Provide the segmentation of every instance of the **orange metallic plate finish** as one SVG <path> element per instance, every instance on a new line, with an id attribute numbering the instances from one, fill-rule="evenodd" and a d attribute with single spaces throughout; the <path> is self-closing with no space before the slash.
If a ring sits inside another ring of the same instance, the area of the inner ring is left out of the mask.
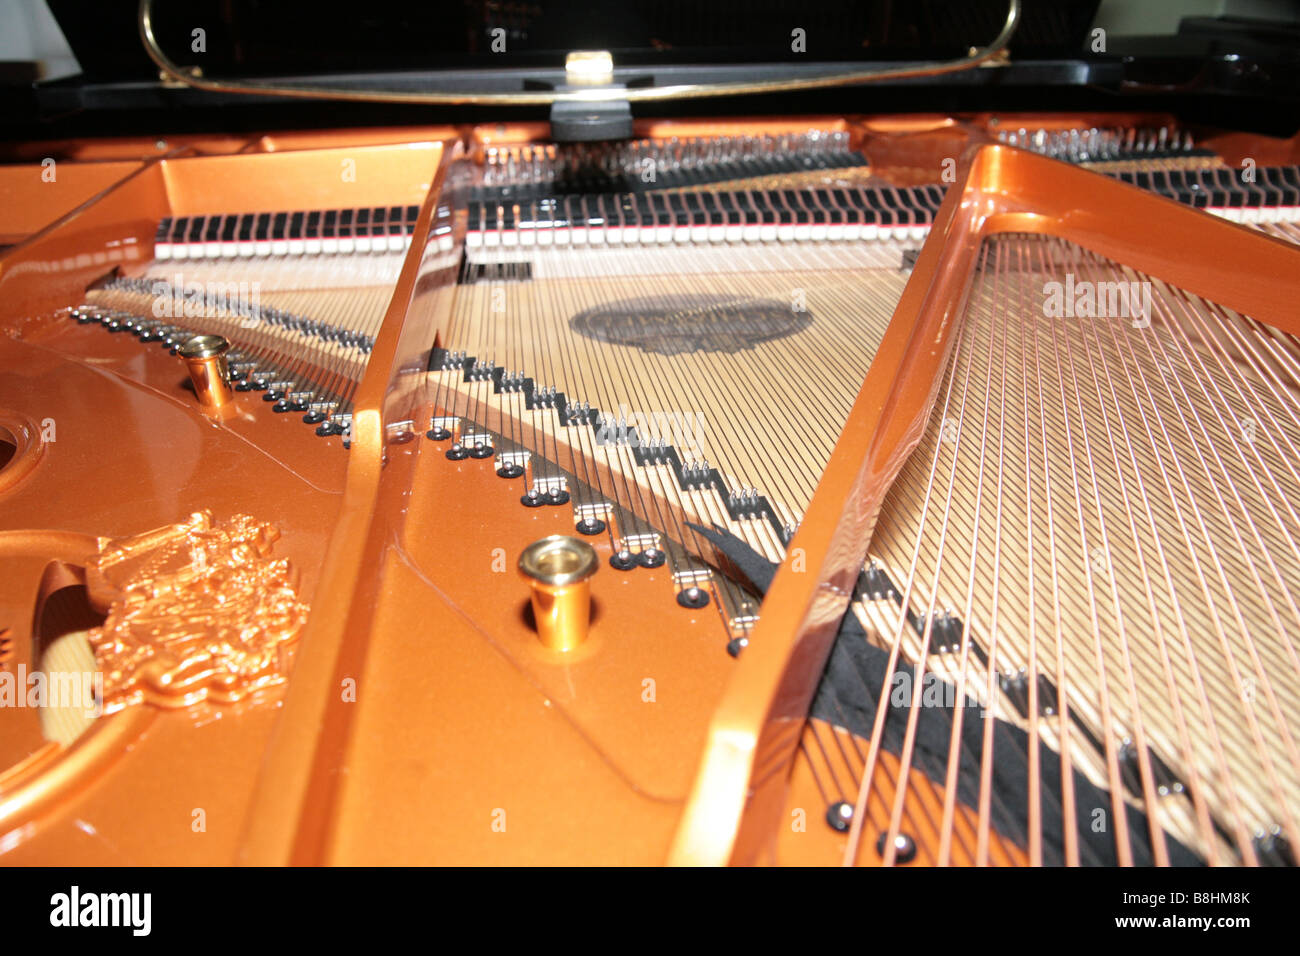
<path id="1" fill-rule="evenodd" d="M 0 494 L 19 484 L 38 464 L 45 451 L 45 443 L 40 440 L 41 428 L 40 423 L 0 408 L 0 440 L 13 450 L 7 451 L 8 457 L 0 467 Z"/>
<path id="2" fill-rule="evenodd" d="M 138 162 L 122 161 L 87 163 L 56 160 L 53 165 L 43 165 L 38 162 L 0 166 L 0 246 L 18 243 L 120 181 L 140 167 Z"/>
<path id="3" fill-rule="evenodd" d="M 437 143 L 426 141 L 396 146 L 365 146 L 262 154 L 252 158 L 239 155 L 183 158 L 160 163 L 172 215 L 196 215 L 247 209 L 303 209 L 418 204 L 425 200 L 441 150 Z"/>
<path id="4" fill-rule="evenodd" d="M 0 536 L 26 535 L 28 574 L 5 574 L 0 585 L 0 607 L 28 647 L 40 570 L 52 560 L 80 561 L 74 542 L 145 532 L 207 507 L 225 517 L 239 510 L 272 515 L 283 536 L 273 549 L 299 572 L 303 594 L 309 601 L 339 500 L 346 457 L 337 439 L 319 440 L 302 424 L 274 414 L 255 396 L 239 396 L 240 415 L 215 425 L 195 409 L 176 359 L 158 348 L 73 323 L 59 346 L 98 359 L 91 365 L 35 344 L 0 337 L 0 406 L 44 426 L 45 436 L 40 461 L 25 478 L 0 494 Z M 8 777 L 0 785 L 0 808 L 17 799 L 25 811 L 13 818 L 0 809 L 0 826 L 13 862 L 191 863 L 229 861 L 255 770 L 280 692 L 277 687 L 255 706 L 177 711 L 155 717 L 148 707 L 133 707 L 106 718 L 73 747 L 73 753 L 42 770 L 33 790 Z M 204 808 L 212 822 L 205 834 L 191 829 L 193 809 Z M 141 808 L 148 808 L 149 827 L 140 827 Z M 57 534 L 76 532 L 65 546 Z"/>
<path id="5" fill-rule="evenodd" d="M 150 259 L 157 222 L 168 214 L 166 193 L 159 163 L 144 165 L 121 182 L 83 203 L 0 258 L 0 291 L 5 297 L 4 324 L 21 331 L 59 308 L 79 303 L 87 286 L 116 268 L 142 264 Z"/>
<path id="6" fill-rule="evenodd" d="M 1257 166 L 1280 165 L 1294 165 L 1300 162 L 1300 134 L 1286 139 L 1231 132 L 1209 131 L 1197 140 L 1198 144 L 1217 153 L 1226 164 L 1240 169 L 1248 159 Z"/>
<path id="7" fill-rule="evenodd" d="M 26 822 L 4 834 L 4 865 L 43 865 L 75 863 L 83 865 L 228 865 L 234 857 L 258 768 L 256 755 L 264 747 L 278 712 L 278 693 L 230 707 L 168 712 L 136 707 L 104 719 L 103 733 L 94 730 L 77 742 L 66 756 L 77 760 L 56 768 L 68 776 L 67 785 L 35 821 Z M 43 784 L 51 788 L 59 781 L 45 780 Z"/>
<path id="8" fill-rule="evenodd" d="M 0 146 L 0 177 L 0 246 L 21 241 L 139 169 L 142 163 L 156 160 L 223 155 L 254 156 L 262 154 L 335 149 L 344 141 L 351 151 L 391 145 L 390 156 L 400 164 L 402 150 L 459 138 L 456 128 L 440 126 L 348 130 L 346 134 L 310 131 L 267 132 L 263 134 L 185 135 L 165 137 L 129 137 L 88 141 L 68 140 Z M 339 205 L 350 203 L 342 188 L 349 184 L 340 177 L 338 160 L 325 183 L 340 190 Z M 400 172 L 385 167 L 384 175 L 396 173 L 395 184 L 403 181 Z M 423 191 L 418 196 L 393 202 L 422 202 Z M 305 170 L 311 160 L 303 156 L 304 165 L 296 168 Z M 283 186 L 292 189 L 296 184 L 290 181 Z"/>
<path id="9" fill-rule="evenodd" d="M 337 507 L 347 455 L 336 438 L 319 438 L 291 416 L 275 415 L 257 394 L 238 394 L 235 415 L 219 424 L 201 413 L 185 385 L 185 372 L 178 359 L 157 346 L 59 318 L 70 326 L 59 339 L 60 349 L 93 358 L 93 363 L 77 361 L 40 343 L 0 338 L 0 401 L 7 410 L 41 424 L 47 433 L 41 461 L 22 482 L 0 494 L 0 527 L 10 530 L 31 528 L 68 530 L 108 537 L 128 536 L 184 519 L 194 511 L 207 508 L 222 516 L 237 510 L 279 516 L 284 507 L 298 517 L 281 528 L 286 553 L 302 535 L 302 553 L 287 555 L 305 562 L 323 547 L 329 529 L 311 515 L 326 502 Z M 316 500 L 299 504 L 296 497 L 304 493 Z"/>
<path id="10" fill-rule="evenodd" d="M 199 157 L 156 161 L 143 166 L 119 184 L 67 214 L 63 219 L 8 253 L 0 263 L 0 287 L 7 295 L 5 321 L 35 316 L 78 302 L 85 287 L 117 266 L 141 265 L 150 258 L 157 222 L 168 215 L 195 215 L 246 209 L 302 209 L 423 203 L 442 153 L 441 143 L 420 142 L 391 147 L 372 146 L 239 156 Z"/>
<path id="11" fill-rule="evenodd" d="M 530 589 L 514 570 L 522 541 L 529 543 L 552 534 L 574 534 L 572 506 L 525 508 L 519 501 L 525 481 L 499 479 L 492 460 L 451 462 L 442 455 L 448 445 L 424 441 L 412 451 L 419 456 L 399 547 L 412 572 L 427 579 L 433 588 L 451 595 L 459 613 L 468 616 L 484 634 L 497 635 L 497 647 L 547 695 L 640 792 L 660 800 L 682 801 L 690 788 L 692 767 L 683 763 L 683 753 L 698 753 L 704 738 L 703 727 L 735 662 L 726 654 L 718 610 L 712 605 L 694 611 L 677 605 L 668 566 L 622 573 L 608 566 L 611 547 L 607 534 L 589 539 L 600 559 L 600 570 L 592 580 L 594 616 L 587 641 L 579 648 L 565 653 L 547 650 L 536 637 L 527 611 Z M 645 680 L 652 680 L 657 707 L 642 700 Z M 654 614 L 658 629 L 645 627 L 646 613 Z M 505 580 L 498 569 L 503 559 L 507 568 Z"/>
<path id="12" fill-rule="evenodd" d="M 323 585 L 306 628 L 282 719 L 270 744 L 239 856 L 242 862 L 273 864 L 318 859 L 327 837 L 325 826 L 332 809 L 331 787 L 348 731 L 348 713 L 332 707 L 342 679 L 360 672 L 365 655 L 370 613 L 383 582 L 375 577 L 386 532 L 375 523 L 381 484 L 400 496 L 409 485 L 409 476 L 387 468 L 386 423 L 401 409 L 413 414 L 403 379 L 418 378 L 426 363 L 439 306 L 449 302 L 445 289 L 450 277 L 426 263 L 434 205 L 455 151 L 440 149 L 434 183 L 420 210 L 410 249 L 356 397 L 344 504 L 321 567 Z"/>
<path id="13" fill-rule="evenodd" d="M 259 153 L 330 148 L 393 145 L 457 139 L 460 134 L 457 128 L 448 126 L 414 126 L 385 128 L 357 128 L 341 131 L 288 130 L 259 133 L 228 133 L 168 134 L 164 137 L 123 137 L 87 140 L 54 140 L 0 145 L 0 162 L 39 164 L 46 157 L 80 163 L 113 160 L 131 160 L 142 161 L 180 155 L 198 156 L 232 154 L 254 155 Z"/>
<path id="14" fill-rule="evenodd" d="M 223 519 L 239 511 L 272 521 L 281 534 L 272 555 L 290 560 L 309 605 L 319 577 L 320 561 L 332 533 L 349 457 L 338 438 L 321 439 L 293 416 L 275 415 L 258 395 L 238 394 L 230 413 L 215 421 L 198 412 L 180 360 L 160 348 L 50 315 L 53 309 L 80 301 L 83 286 L 115 267 L 131 268 L 148 260 L 157 218 L 176 212 L 302 207 L 423 202 L 442 150 L 439 143 L 417 142 L 390 148 L 351 145 L 342 149 L 154 162 L 13 251 L 0 264 L 0 291 L 6 295 L 4 322 L 22 341 L 0 336 L 0 404 L 7 433 L 24 437 L 0 489 L 0 529 L 70 529 L 93 537 L 137 535 L 207 508 Z M 63 756 L 55 752 L 26 765 L 22 780 L 9 774 L 0 798 L 18 814 L 5 822 L 4 845 L 15 861 L 83 860 L 119 863 L 228 862 L 233 859 L 260 761 L 284 688 L 274 687 L 231 706 L 201 705 L 157 715 L 153 707 L 136 705 L 103 719 Z M 8 578 L 4 605 L 15 620 L 31 621 L 35 589 Z M 206 829 L 193 827 L 196 808 L 210 815 Z M 139 826 L 141 807 L 160 828 Z"/>
<path id="15" fill-rule="evenodd" d="M 443 454 L 447 446 L 421 438 L 389 450 L 388 473 L 411 471 L 411 488 L 397 499 L 382 496 L 377 510 L 389 527 L 372 608 L 366 608 L 366 652 L 355 671 L 336 671 L 335 687 L 351 675 L 357 682 L 356 702 L 330 701 L 349 723 L 346 749 L 330 779 L 334 811 L 328 825 L 328 852 L 315 861 L 337 863 L 661 863 L 717 696 L 735 662 L 726 654 L 715 607 L 691 611 L 677 605 L 667 569 L 620 572 L 608 566 L 608 538 L 592 538 L 602 564 L 592 579 L 593 618 L 587 643 L 571 652 L 543 648 L 528 617 L 529 588 L 513 568 L 524 545 L 550 534 L 573 534 L 572 507 L 525 508 L 518 502 L 522 482 L 497 478 L 492 460 L 451 462 Z"/>

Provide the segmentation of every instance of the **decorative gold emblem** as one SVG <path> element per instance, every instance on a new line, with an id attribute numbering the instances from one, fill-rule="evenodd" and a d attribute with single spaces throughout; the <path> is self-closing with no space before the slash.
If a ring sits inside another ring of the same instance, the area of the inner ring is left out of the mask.
<path id="1" fill-rule="evenodd" d="M 95 658 L 104 675 L 103 713 L 109 713 L 143 701 L 163 707 L 184 707 L 205 700 L 227 704 L 284 680 L 286 650 L 298 635 L 309 609 L 297 598 L 296 577 L 287 560 L 270 558 L 272 545 L 279 535 L 275 527 L 241 514 L 217 525 L 208 511 L 194 513 L 188 521 L 129 538 L 101 539 L 100 550 L 87 566 L 87 585 L 93 604 L 109 609 L 103 626 L 88 633 Z"/>

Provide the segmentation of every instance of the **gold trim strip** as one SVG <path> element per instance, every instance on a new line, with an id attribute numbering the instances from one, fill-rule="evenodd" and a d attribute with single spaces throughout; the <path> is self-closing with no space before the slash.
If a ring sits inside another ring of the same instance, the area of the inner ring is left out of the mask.
<path id="1" fill-rule="evenodd" d="M 540 105 L 568 101 L 591 102 L 618 101 L 636 102 L 784 92 L 848 86 L 878 81 L 942 75 L 961 72 L 1002 57 L 1019 25 L 1022 0 L 1009 0 L 1006 22 L 993 42 L 963 58 L 890 69 L 857 71 L 826 76 L 744 83 L 692 84 L 633 89 L 599 88 L 563 92 L 543 91 L 481 94 L 361 90 L 323 87 L 282 86 L 267 82 L 234 82 L 200 77 L 175 64 L 159 47 L 153 31 L 153 0 L 140 0 L 139 31 L 145 51 L 168 79 L 194 88 L 215 92 L 368 102 L 391 102 L 453 105 Z"/>

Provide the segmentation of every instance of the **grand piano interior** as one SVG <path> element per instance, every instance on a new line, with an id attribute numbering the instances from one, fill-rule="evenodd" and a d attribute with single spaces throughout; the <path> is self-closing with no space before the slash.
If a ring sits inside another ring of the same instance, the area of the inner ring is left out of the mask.
<path id="1" fill-rule="evenodd" d="M 19 62 L 0 72 L 0 863 L 261 864 L 1294 865 L 1300 821 L 1300 162 L 1297 4 L 1163 3 L 1116 0 L 748 4 L 395 3 L 326 18 L 304 3 L 47 2 L 4 7 Z"/>

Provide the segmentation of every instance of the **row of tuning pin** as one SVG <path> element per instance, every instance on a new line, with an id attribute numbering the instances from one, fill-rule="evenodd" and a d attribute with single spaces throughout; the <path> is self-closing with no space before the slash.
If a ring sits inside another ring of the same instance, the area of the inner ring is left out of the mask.
<path id="1" fill-rule="evenodd" d="M 1191 152 L 1194 148 L 1192 133 L 1165 126 L 1156 128 L 1099 128 L 1060 130 L 1001 130 L 998 134 L 999 142 L 1071 162 L 1098 162 L 1145 155 L 1156 156 Z"/>
<path id="2" fill-rule="evenodd" d="M 597 172 L 606 175 L 640 174 L 652 165 L 657 172 L 691 169 L 764 157 L 849 152 L 851 135 L 846 131 L 809 130 L 804 132 L 754 136 L 676 137 L 660 140 L 646 139 L 624 144 L 577 144 L 558 148 L 553 144 L 527 144 L 487 149 L 482 184 L 490 186 L 529 182 L 550 182 L 585 173 Z"/>

